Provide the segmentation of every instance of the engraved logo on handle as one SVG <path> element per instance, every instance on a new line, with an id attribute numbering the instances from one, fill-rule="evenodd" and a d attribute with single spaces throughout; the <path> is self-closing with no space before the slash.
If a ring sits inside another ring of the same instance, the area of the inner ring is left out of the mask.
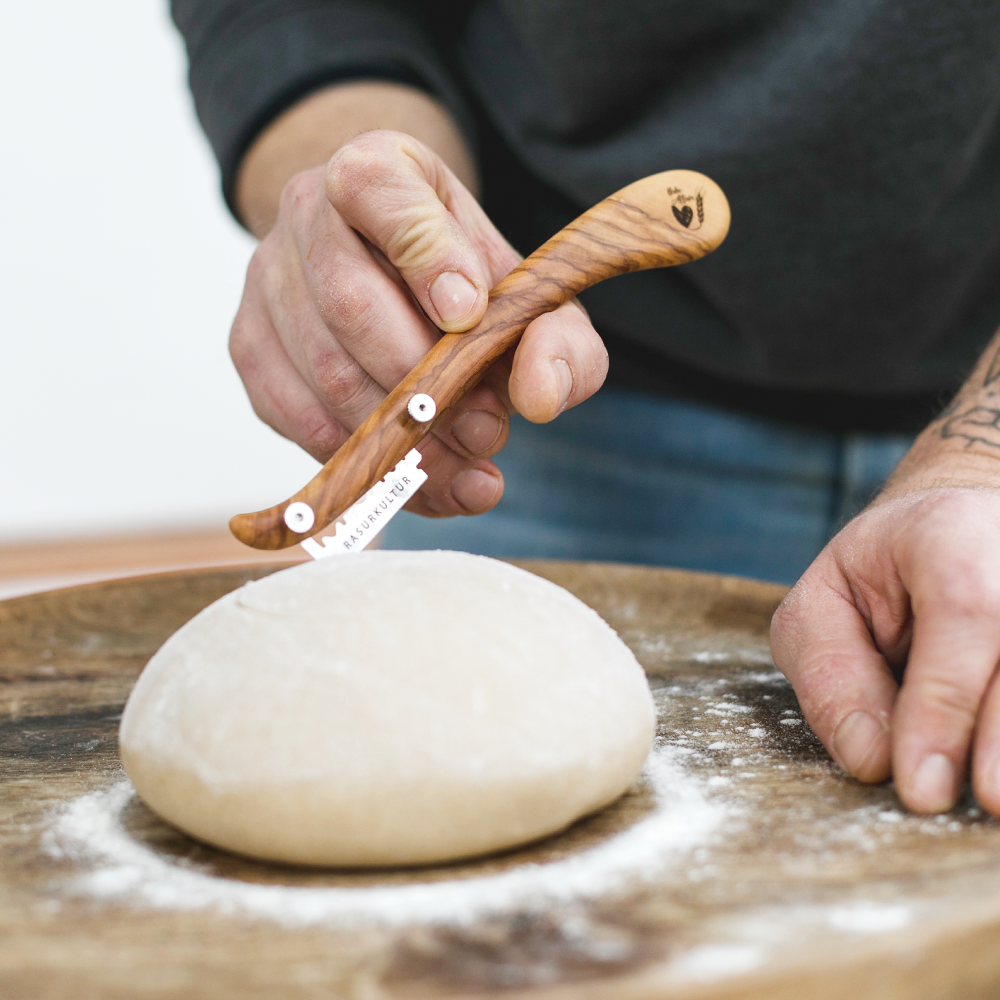
<path id="1" fill-rule="evenodd" d="M 705 215 L 703 190 L 699 190 L 694 196 L 685 194 L 682 189 L 675 187 L 667 188 L 667 194 L 673 196 L 671 207 L 672 213 L 677 222 L 688 230 L 695 231 L 701 228 L 705 220 Z M 697 217 L 697 224 L 691 224 Z"/>

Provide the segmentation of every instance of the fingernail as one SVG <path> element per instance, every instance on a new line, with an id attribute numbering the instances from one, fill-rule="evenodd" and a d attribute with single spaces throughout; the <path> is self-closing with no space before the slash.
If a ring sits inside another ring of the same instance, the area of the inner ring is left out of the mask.
<path id="1" fill-rule="evenodd" d="M 503 429 L 504 424 L 500 417 L 490 412 L 481 410 L 469 410 L 461 414 L 452 424 L 451 431 L 456 440 L 473 455 L 479 455 L 489 450 L 495 444 Z"/>
<path id="2" fill-rule="evenodd" d="M 454 500 L 467 512 L 474 513 L 490 506 L 494 500 L 501 483 L 497 477 L 478 469 L 466 469 L 459 473 L 451 483 L 451 493 Z"/>
<path id="3" fill-rule="evenodd" d="M 572 372 L 568 364 L 565 360 L 558 358 L 553 360 L 552 365 L 555 375 L 558 388 L 559 398 L 559 405 L 556 413 L 562 412 L 568 402 L 573 386 L 573 381 Z"/>
<path id="4" fill-rule="evenodd" d="M 443 272 L 432 283 L 429 290 L 429 297 L 442 322 L 449 324 L 459 322 L 471 313 L 478 299 L 478 292 L 474 285 L 459 272 Z"/>
<path id="5" fill-rule="evenodd" d="M 844 718 L 833 735 L 833 749 L 838 760 L 846 771 L 852 775 L 857 775 L 876 743 L 885 734 L 882 726 L 869 714 L 860 710 L 856 710 Z"/>
<path id="6" fill-rule="evenodd" d="M 947 811 L 954 804 L 956 792 L 956 775 L 954 766 L 949 758 L 939 753 L 933 753 L 926 756 L 911 775 L 908 785 L 909 798 L 913 807 L 920 812 L 937 813 Z"/>

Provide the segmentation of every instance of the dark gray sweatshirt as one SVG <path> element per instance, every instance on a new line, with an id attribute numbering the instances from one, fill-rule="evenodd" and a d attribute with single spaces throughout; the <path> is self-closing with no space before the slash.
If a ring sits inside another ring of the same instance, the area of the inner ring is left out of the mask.
<path id="1" fill-rule="evenodd" d="M 678 166 L 713 176 L 727 193 L 734 214 L 730 237 L 719 251 L 694 265 L 615 278 L 585 294 L 584 301 L 611 349 L 612 382 L 818 425 L 854 429 L 917 429 L 957 386 L 1000 323 L 1000 0 L 486 0 L 382 3 L 327 0 L 173 0 L 173 14 L 187 41 L 196 108 L 220 162 L 227 201 L 241 156 L 260 129 L 290 104 L 317 87 L 348 78 L 390 78 L 423 87 L 450 107 L 480 157 L 486 209 L 519 250 L 529 252 L 583 209 L 641 176 Z"/>

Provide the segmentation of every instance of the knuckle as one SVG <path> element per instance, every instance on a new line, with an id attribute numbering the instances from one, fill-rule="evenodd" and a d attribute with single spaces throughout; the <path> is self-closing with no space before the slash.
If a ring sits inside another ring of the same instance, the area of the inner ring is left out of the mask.
<path id="1" fill-rule="evenodd" d="M 273 232 L 260 245 L 251 258 L 247 268 L 245 283 L 246 292 L 259 301 L 270 302 L 279 294 L 286 283 L 286 270 L 280 254 L 275 254 L 269 242 L 272 238 Z"/>
<path id="2" fill-rule="evenodd" d="M 317 409 L 310 410 L 301 417 L 299 446 L 318 459 L 324 460 L 333 455 L 345 441 L 346 434 L 340 425 L 331 421 L 328 416 Z"/>
<path id="3" fill-rule="evenodd" d="M 935 577 L 933 599 L 940 611 L 956 617 L 993 618 L 1000 616 L 1000 575 L 995 568 L 972 556 L 963 557 L 954 555 L 939 567 Z"/>
<path id="4" fill-rule="evenodd" d="M 433 264 L 445 248 L 442 243 L 447 234 L 440 220 L 431 212 L 419 210 L 400 219 L 388 228 L 386 235 L 386 242 L 395 265 L 403 271 L 425 267 Z"/>
<path id="5" fill-rule="evenodd" d="M 335 335 L 346 334 L 353 339 L 362 338 L 376 327 L 385 306 L 373 292 L 368 282 L 360 274 L 337 274 L 316 293 L 316 306 L 324 323 Z"/>
<path id="6" fill-rule="evenodd" d="M 238 373 L 244 381 L 256 369 L 256 338 L 253 333 L 251 322 L 242 308 L 235 318 L 230 331 L 228 346 L 230 357 Z"/>
<path id="7" fill-rule="evenodd" d="M 266 238 L 253 254 L 248 264 L 245 279 L 245 283 L 247 287 L 254 287 L 260 284 L 262 277 L 265 272 L 267 266 L 263 249 L 267 240 Z"/>
<path id="8" fill-rule="evenodd" d="M 362 405 L 375 386 L 373 379 L 353 359 L 338 352 L 328 352 L 313 359 L 313 376 L 318 387 L 331 404 L 339 409 L 351 410 Z"/>
<path id="9" fill-rule="evenodd" d="M 286 182 L 279 199 L 279 214 L 286 214 L 293 213 L 312 203 L 316 196 L 316 182 L 313 170 L 305 170 L 294 175 Z"/>
<path id="10" fill-rule="evenodd" d="M 932 676 L 922 677 L 913 689 L 913 697 L 926 707 L 949 716 L 962 718 L 971 723 L 975 719 L 979 702 L 979 692 L 972 687 L 961 683 L 961 678 L 953 676 Z"/>
<path id="11" fill-rule="evenodd" d="M 800 580 L 785 596 L 772 615 L 770 626 L 771 641 L 784 649 L 795 641 L 803 627 L 803 604 L 807 602 L 807 597 L 804 592 L 804 585 Z"/>
<path id="12" fill-rule="evenodd" d="M 399 146 L 390 133 L 378 132 L 368 132 L 356 137 L 343 145 L 331 158 L 326 169 L 326 184 L 328 197 L 335 207 L 349 204 L 373 188 L 383 187 L 399 168 Z"/>
<path id="13" fill-rule="evenodd" d="M 425 177 L 416 176 L 420 172 L 412 157 L 406 155 L 394 133 L 368 133 L 343 146 L 333 157 L 327 167 L 327 193 L 331 205 L 350 222 L 357 222 L 401 270 L 424 267 L 439 263 L 437 258 L 448 255 L 455 232 L 448 224 L 447 211 Z"/>
<path id="14" fill-rule="evenodd" d="M 343 427 L 336 422 L 317 404 L 308 404 L 296 410 L 288 410 L 280 401 L 265 396 L 260 398 L 251 397 L 251 406 L 259 419 L 278 433 L 293 441 L 318 460 L 325 461 L 342 445 L 347 436 Z"/>
<path id="15" fill-rule="evenodd" d="M 277 302 L 281 302 L 289 286 L 287 272 L 279 260 L 269 260 L 262 264 L 258 281 L 258 288 L 264 300 L 271 307 Z"/>
<path id="16" fill-rule="evenodd" d="M 245 332 L 245 328 L 238 316 L 231 329 L 228 346 L 230 357 L 238 373 L 242 374 L 249 367 L 252 355 Z"/>

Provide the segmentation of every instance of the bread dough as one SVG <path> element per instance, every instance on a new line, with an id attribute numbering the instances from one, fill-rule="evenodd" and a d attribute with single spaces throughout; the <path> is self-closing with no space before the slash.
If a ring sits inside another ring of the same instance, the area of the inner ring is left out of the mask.
<path id="1" fill-rule="evenodd" d="M 457 552 L 374 551 L 328 558 L 284 570 L 223 596 L 176 632 L 148 663 L 128 700 L 119 730 L 122 761 L 141 798 L 162 817 L 199 839 L 246 855 L 293 863 L 345 866 L 411 865 L 456 859 L 508 848 L 555 832 L 622 795 L 641 768 L 651 746 L 655 713 L 644 673 L 628 648 L 596 613 L 561 587 L 503 562 Z"/>

